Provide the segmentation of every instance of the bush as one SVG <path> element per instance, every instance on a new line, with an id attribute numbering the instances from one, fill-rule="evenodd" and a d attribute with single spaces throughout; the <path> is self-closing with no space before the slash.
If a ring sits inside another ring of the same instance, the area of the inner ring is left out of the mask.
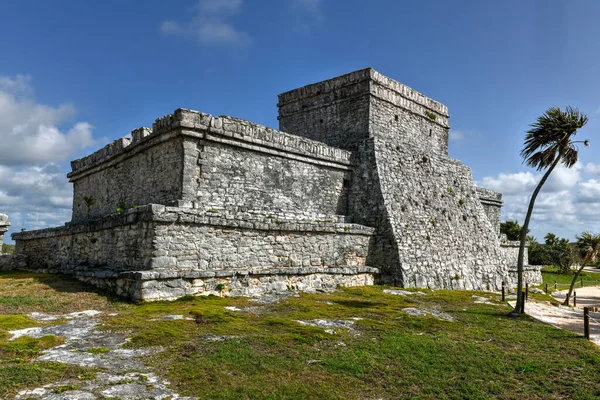
<path id="1" fill-rule="evenodd" d="M 561 239 L 553 243 L 539 244 L 533 241 L 529 248 L 529 264 L 536 265 L 548 265 L 555 266 L 564 274 L 570 274 L 572 265 L 575 260 L 575 255 L 567 239 Z"/>
<path id="2" fill-rule="evenodd" d="M 6 244 L 2 244 L 2 253 L 11 254 L 15 254 L 15 245 Z"/>

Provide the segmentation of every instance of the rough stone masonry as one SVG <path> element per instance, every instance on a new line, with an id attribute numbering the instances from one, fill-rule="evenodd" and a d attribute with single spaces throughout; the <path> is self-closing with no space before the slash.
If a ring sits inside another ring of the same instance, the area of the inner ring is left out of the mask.
<path id="1" fill-rule="evenodd" d="M 8 231 L 8 227 L 11 225 L 8 221 L 8 216 L 5 214 L 0 214 L 0 253 L 2 253 L 2 250 L 1 250 L 3 242 L 4 234 Z"/>
<path id="2" fill-rule="evenodd" d="M 279 131 L 244 120 L 181 109 L 156 120 L 151 129 L 143 127 L 88 156 L 72 162 L 69 177 L 74 186 L 72 221 L 63 227 L 12 234 L 16 242 L 19 267 L 66 273 L 137 300 L 173 299 L 181 296 L 214 293 L 253 295 L 271 291 L 331 289 L 339 285 L 371 285 L 375 278 L 404 287 L 494 290 L 514 279 L 514 244 L 502 243 L 499 236 L 501 193 L 475 187 L 470 169 L 448 156 L 448 112 L 445 106 L 369 68 L 279 94 Z"/>

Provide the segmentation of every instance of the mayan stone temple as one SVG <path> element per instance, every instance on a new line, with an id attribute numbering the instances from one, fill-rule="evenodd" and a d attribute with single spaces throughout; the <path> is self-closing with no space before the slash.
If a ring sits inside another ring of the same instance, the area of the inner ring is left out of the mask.
<path id="1" fill-rule="evenodd" d="M 449 113 L 445 106 L 369 68 L 279 94 L 279 131 L 230 116 L 217 117 L 183 108 L 156 120 L 151 129 L 141 128 L 88 156 L 72 162 L 69 177 L 74 186 L 72 221 L 61 227 L 13 234 L 20 268 L 66 273 L 136 300 L 174 299 L 182 296 L 221 292 L 232 295 L 254 295 L 271 291 L 331 289 L 337 286 L 371 285 L 375 279 L 405 287 L 495 290 L 514 279 L 515 243 L 502 243 L 499 236 L 501 193 L 475 187 L 470 169 L 448 156 Z M 540 271 L 529 270 L 531 283 Z"/>

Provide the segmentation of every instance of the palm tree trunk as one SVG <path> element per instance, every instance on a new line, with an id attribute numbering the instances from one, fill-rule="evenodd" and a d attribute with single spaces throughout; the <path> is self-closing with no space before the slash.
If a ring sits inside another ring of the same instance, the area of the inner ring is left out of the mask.
<path id="1" fill-rule="evenodd" d="M 551 165 L 545 173 L 535 189 L 530 200 L 526 216 L 520 235 L 520 244 L 518 256 L 517 271 L 517 299 L 515 309 L 508 314 L 511 316 L 520 316 L 521 304 L 524 301 L 523 296 L 523 274 L 524 252 L 528 228 L 536 198 L 547 179 L 560 160 L 560 155 L 557 155 L 556 160 Z"/>
<path id="2" fill-rule="evenodd" d="M 568 306 L 569 304 L 569 300 L 573 291 L 576 282 L 578 277 L 584 268 L 587 264 L 588 263 L 584 260 L 583 264 L 582 265 L 578 270 L 575 275 L 570 285 L 570 287 L 565 300 L 562 304 Z"/>

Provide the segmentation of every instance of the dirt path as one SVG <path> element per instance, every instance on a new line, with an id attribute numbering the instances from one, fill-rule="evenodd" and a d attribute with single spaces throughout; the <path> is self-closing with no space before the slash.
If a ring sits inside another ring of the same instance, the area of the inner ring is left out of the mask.
<path id="1" fill-rule="evenodd" d="M 577 308 L 581 308 L 581 310 L 584 306 L 595 307 L 600 307 L 600 287 L 594 286 L 576 288 L 575 286 L 574 291 L 577 295 Z M 561 302 L 561 303 L 565 300 L 568 290 L 562 290 L 564 291 L 555 292 L 552 294 L 554 298 Z M 573 299 L 572 297 L 569 304 L 573 305 Z"/>
<path id="2" fill-rule="evenodd" d="M 576 289 L 577 295 L 577 307 L 554 306 L 548 303 L 544 303 L 531 301 L 526 303 L 525 312 L 533 318 L 545 323 L 579 334 L 584 335 L 583 306 L 593 306 L 600 307 L 600 287 L 585 287 Z M 600 312 L 590 312 L 590 340 L 600 347 Z M 561 302 L 566 298 L 567 290 L 553 293 L 554 298 Z M 509 302 L 514 308 L 514 302 Z"/>

